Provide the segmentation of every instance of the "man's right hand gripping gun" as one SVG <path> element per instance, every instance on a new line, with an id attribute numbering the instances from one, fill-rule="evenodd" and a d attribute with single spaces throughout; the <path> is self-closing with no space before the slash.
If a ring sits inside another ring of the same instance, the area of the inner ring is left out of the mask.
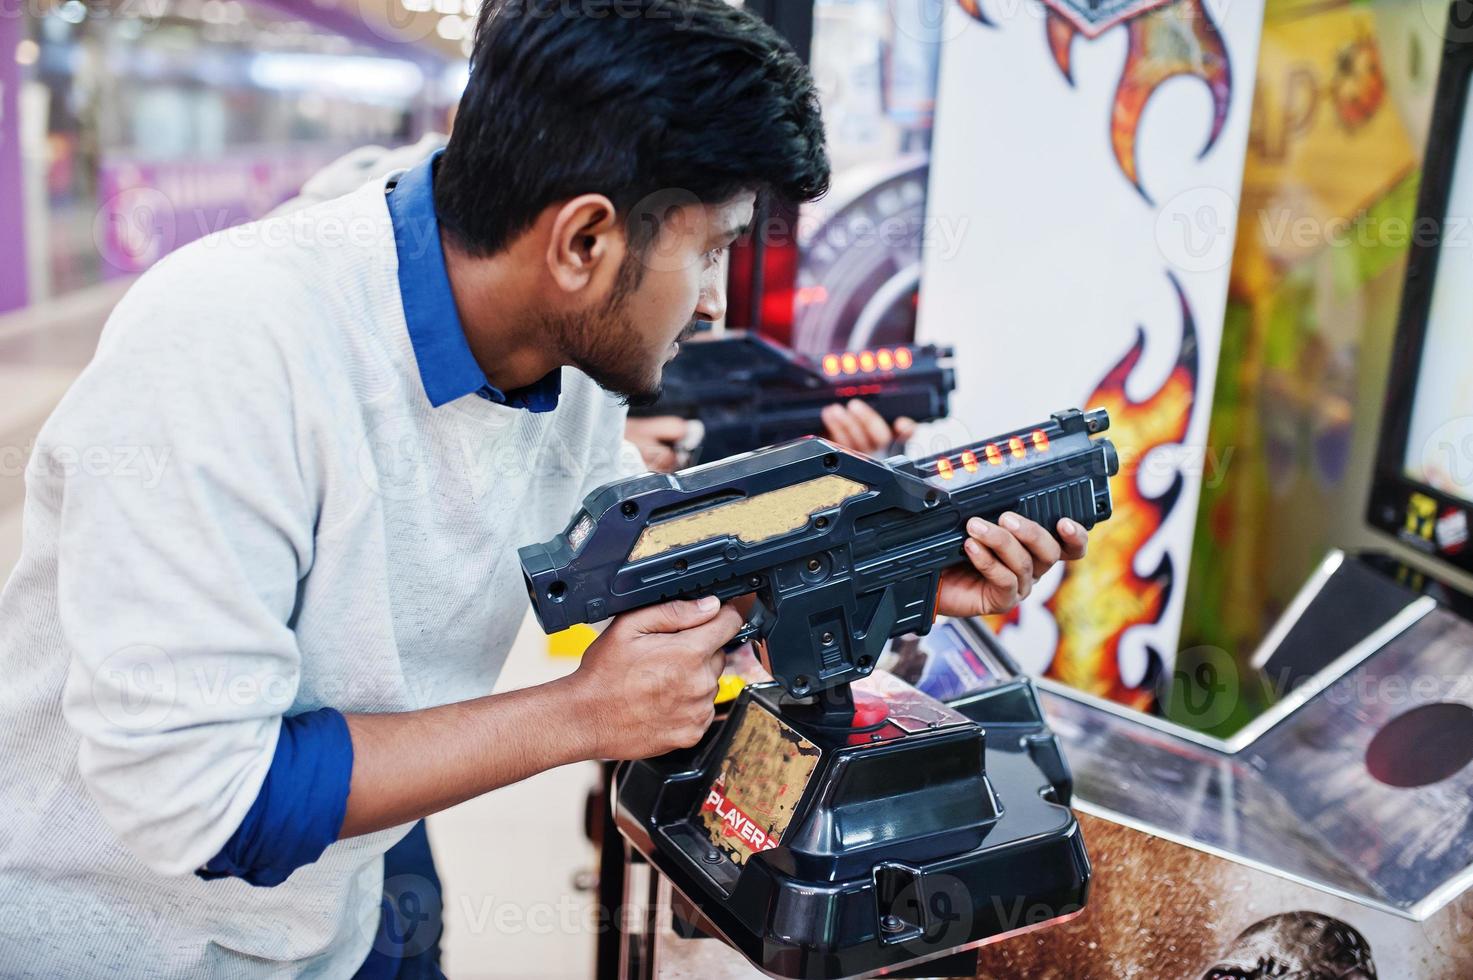
<path id="1" fill-rule="evenodd" d="M 994 520 L 1009 510 L 1035 520 L 1052 533 L 1065 516 L 1089 529 L 1112 513 L 1108 478 L 1118 472 L 1118 455 L 1109 440 L 1092 438 L 1110 425 L 1105 410 L 1058 412 L 1046 423 L 918 461 L 900 457 L 883 462 L 849 452 L 821 438 L 807 438 L 669 475 L 651 474 L 608 485 L 590 494 L 567 530 L 550 541 L 519 550 L 530 595 L 541 625 L 549 633 L 675 598 L 758 596 L 745 636 L 760 639 L 765 666 L 791 694 L 804 698 L 869 675 L 891 637 L 930 630 L 942 571 L 965 561 L 966 522 L 974 516 Z"/>

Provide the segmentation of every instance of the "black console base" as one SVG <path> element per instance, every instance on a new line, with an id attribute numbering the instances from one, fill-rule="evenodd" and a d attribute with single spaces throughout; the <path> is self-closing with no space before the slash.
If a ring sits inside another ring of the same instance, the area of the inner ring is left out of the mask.
<path id="1" fill-rule="evenodd" d="M 700 745 L 691 750 L 621 766 L 615 778 L 615 818 L 620 832 L 676 889 L 676 919 L 687 933 L 717 935 L 768 974 L 784 977 L 841 978 L 916 968 L 920 977 L 961 969 L 978 944 L 1078 913 L 1086 900 L 1091 872 L 1077 823 L 1068 806 L 1070 780 L 1053 735 L 1045 728 L 1030 682 L 1018 679 L 948 707 L 885 673 L 856 686 L 856 712 L 848 728 L 833 727 L 822 714 L 796 712 L 776 684 L 750 687 Z"/>

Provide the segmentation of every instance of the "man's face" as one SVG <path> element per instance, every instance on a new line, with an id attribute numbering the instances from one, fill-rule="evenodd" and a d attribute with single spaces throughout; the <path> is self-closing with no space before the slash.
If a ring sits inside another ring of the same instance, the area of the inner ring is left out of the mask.
<path id="1" fill-rule="evenodd" d="M 690 336 L 698 320 L 720 320 L 726 313 L 725 272 L 721 256 L 752 222 L 756 194 L 747 191 L 718 206 L 692 202 L 664 207 L 655 238 L 629 250 L 612 289 L 581 314 L 561 319 L 552 326 L 568 360 L 602 386 L 636 404 L 649 404 L 660 394 L 664 366 L 678 354 L 679 342 Z"/>

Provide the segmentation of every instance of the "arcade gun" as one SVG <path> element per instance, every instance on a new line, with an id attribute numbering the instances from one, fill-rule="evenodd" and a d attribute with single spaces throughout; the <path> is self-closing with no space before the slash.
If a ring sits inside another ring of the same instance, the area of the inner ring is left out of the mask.
<path id="1" fill-rule="evenodd" d="M 621 765 L 614 781 L 615 821 L 624 837 L 675 886 L 682 917 L 692 928 L 718 935 L 771 976 L 836 978 L 902 971 L 1079 913 L 1087 896 L 1090 868 L 1070 803 L 1071 777 L 1026 679 L 948 706 L 874 667 L 891 638 L 931 630 L 942 571 L 963 562 L 966 521 L 1016 511 L 1052 531 L 1065 516 L 1089 529 L 1112 514 L 1109 481 L 1119 461 L 1109 440 L 1092 438 L 1109 427 L 1106 412 L 1069 410 L 1041 425 L 921 460 L 873 460 L 812 437 L 668 475 L 647 474 L 593 491 L 564 534 L 519 552 L 539 623 L 548 633 L 674 598 L 755 596 L 742 637 L 750 638 L 772 682 L 749 685 L 695 748 Z"/>
<path id="2" fill-rule="evenodd" d="M 890 424 L 904 416 L 923 422 L 945 417 L 955 382 L 949 347 L 902 345 L 831 354 L 812 360 L 755 334 L 733 332 L 715 338 L 691 340 L 665 369 L 663 393 L 655 404 L 631 408 L 634 417 L 673 415 L 700 422 L 703 434 L 692 458 L 697 462 L 712 461 L 823 431 L 822 408 L 854 398 L 862 398 Z"/>

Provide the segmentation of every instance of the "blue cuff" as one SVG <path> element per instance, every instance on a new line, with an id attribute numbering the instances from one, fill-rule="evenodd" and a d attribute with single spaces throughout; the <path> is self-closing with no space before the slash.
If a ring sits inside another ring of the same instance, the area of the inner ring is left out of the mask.
<path id="1" fill-rule="evenodd" d="M 314 862 L 338 837 L 345 815 L 353 762 L 353 750 L 346 719 L 335 709 L 326 708 L 282 720 L 280 733 L 272 762 L 258 795 L 241 824 L 222 850 L 195 874 L 207 880 L 234 876 L 257 886 L 279 886 L 298 868 Z"/>

